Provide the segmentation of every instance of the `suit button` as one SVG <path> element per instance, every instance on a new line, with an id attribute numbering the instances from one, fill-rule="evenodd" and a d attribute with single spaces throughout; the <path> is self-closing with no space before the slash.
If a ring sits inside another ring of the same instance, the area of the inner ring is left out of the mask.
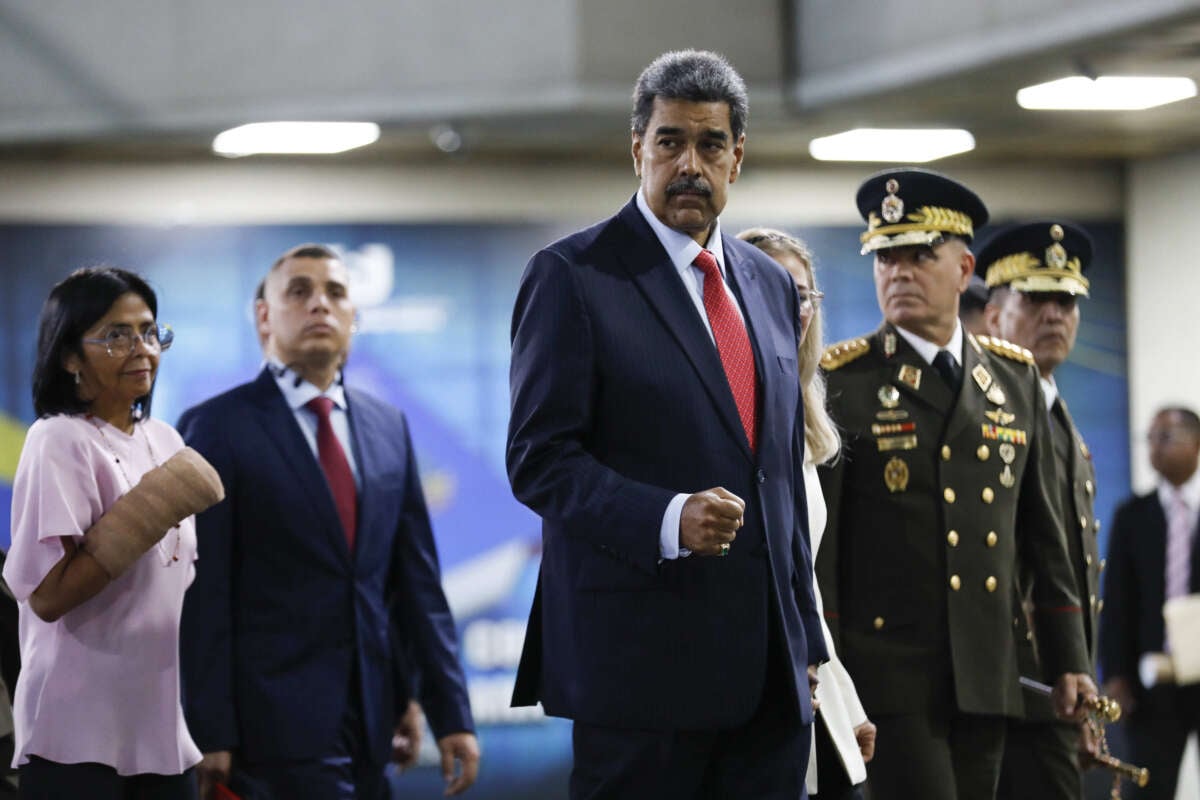
<path id="1" fill-rule="evenodd" d="M 950 547 L 957 547 L 959 540 L 959 536 L 958 531 L 952 530 L 947 533 L 947 541 Z"/>
<path id="2" fill-rule="evenodd" d="M 997 587 L 997 579 L 993 576 L 989 576 L 985 582 L 985 586 L 986 590 L 990 593 L 995 591 Z"/>
<path id="3" fill-rule="evenodd" d="M 990 531 L 987 535 L 985 541 L 986 545 L 990 548 L 995 547 L 998 541 L 998 536 L 995 531 Z"/>
<path id="4" fill-rule="evenodd" d="M 955 492 L 952 488 L 946 487 L 943 493 L 944 499 L 946 503 L 954 503 L 956 498 Z"/>
<path id="5" fill-rule="evenodd" d="M 759 484 L 765 483 L 766 479 L 766 473 L 761 469 L 757 469 L 755 478 Z"/>
<path id="6" fill-rule="evenodd" d="M 943 445 L 941 448 L 941 456 L 942 460 L 947 461 L 951 460 L 951 448 L 947 445 Z"/>
<path id="7" fill-rule="evenodd" d="M 994 499 L 994 490 L 990 487 L 985 487 L 981 493 L 981 498 L 985 504 L 991 504 Z"/>
<path id="8" fill-rule="evenodd" d="M 949 583 L 951 588 L 955 591 L 958 591 L 961 587 L 961 578 L 956 574 L 951 576 Z"/>
<path id="9" fill-rule="evenodd" d="M 873 622 L 873 626 L 875 630 L 880 630 L 884 627 L 885 623 L 884 618 L 880 617 L 876 617 Z"/>
<path id="10" fill-rule="evenodd" d="M 989 447 L 985 444 L 981 444 L 977 450 L 977 456 L 980 461 L 986 461 L 990 455 L 990 451 Z"/>

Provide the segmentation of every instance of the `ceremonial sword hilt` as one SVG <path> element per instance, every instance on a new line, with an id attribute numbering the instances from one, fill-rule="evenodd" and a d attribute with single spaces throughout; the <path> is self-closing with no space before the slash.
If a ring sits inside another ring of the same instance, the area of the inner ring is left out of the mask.
<path id="1" fill-rule="evenodd" d="M 1140 787 L 1144 787 L 1148 784 L 1150 777 L 1148 769 L 1130 764 L 1112 756 L 1108 749 L 1104 726 L 1106 722 L 1115 722 L 1121 718 L 1121 708 L 1117 700 L 1101 695 L 1084 700 L 1088 710 L 1088 724 L 1097 741 L 1097 753 L 1091 756 L 1094 761 L 1112 772 L 1115 777 L 1109 800 L 1120 800 L 1120 778 L 1125 777 Z M 1021 676 L 1019 682 L 1021 686 L 1049 697 L 1053 690 L 1049 685 Z"/>

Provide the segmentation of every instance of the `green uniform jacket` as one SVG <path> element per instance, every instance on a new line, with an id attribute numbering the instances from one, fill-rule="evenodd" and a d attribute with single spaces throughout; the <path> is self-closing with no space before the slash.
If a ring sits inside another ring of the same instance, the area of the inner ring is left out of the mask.
<path id="1" fill-rule="evenodd" d="M 1102 564 L 1097 539 L 1100 523 L 1094 512 L 1096 474 L 1090 454 L 1061 396 L 1050 414 L 1055 421 L 1051 423 L 1057 479 L 1064 512 L 1066 537 L 1077 593 L 1086 608 L 1083 617 L 1090 661 L 1094 668 L 1097 640 L 1097 618 L 1100 608 L 1097 598 Z M 1017 614 L 1014 619 L 1017 631 L 1018 662 L 1020 674 L 1045 682 L 1052 681 L 1054 676 L 1045 674 L 1040 664 L 1031 626 L 1032 593 L 1035 576 L 1032 570 L 1023 569 L 1018 572 L 1018 607 L 1024 607 L 1026 613 Z M 1049 698 L 1025 689 L 1024 696 L 1027 720 L 1052 721 L 1056 719 Z M 1095 675 L 1093 667 L 1088 673 Z"/>
<path id="2" fill-rule="evenodd" d="M 1017 667 L 1014 592 L 1018 564 L 1032 572 L 1037 641 L 1047 675 L 1089 671 L 1079 599 L 1062 529 L 1062 513 L 1043 395 L 1029 353 L 1007 343 L 966 335 L 963 356 L 963 385 L 958 397 L 889 324 L 872 335 L 831 347 L 824 358 L 831 410 L 843 436 L 844 453 L 821 477 L 830 516 L 816 565 L 827 614 L 837 645 L 869 714 L 966 712 L 1018 716 L 1024 712 Z"/>

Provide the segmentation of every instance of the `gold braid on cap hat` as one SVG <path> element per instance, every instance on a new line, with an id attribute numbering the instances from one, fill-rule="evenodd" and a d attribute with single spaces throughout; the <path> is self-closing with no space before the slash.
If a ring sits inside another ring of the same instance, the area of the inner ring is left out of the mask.
<path id="1" fill-rule="evenodd" d="M 1024 278 L 1067 279 L 1078 282 L 1086 293 L 1091 284 L 1081 273 L 1080 259 L 1076 257 L 1068 260 L 1065 267 L 1059 269 L 1043 266 L 1043 262 L 1030 252 L 1019 252 L 998 259 L 987 267 L 985 282 L 989 288 L 1008 284 Z M 1048 284 L 1043 290 L 1048 291 L 1055 290 Z"/>
<path id="2" fill-rule="evenodd" d="M 905 216 L 909 222 L 890 225 L 881 225 L 881 218 L 873 211 L 868 216 L 868 230 L 860 236 L 860 241 L 865 242 L 879 236 L 888 236 L 915 231 L 934 231 L 969 237 L 973 237 L 973 224 L 970 216 L 964 212 L 942 207 L 924 206 Z"/>

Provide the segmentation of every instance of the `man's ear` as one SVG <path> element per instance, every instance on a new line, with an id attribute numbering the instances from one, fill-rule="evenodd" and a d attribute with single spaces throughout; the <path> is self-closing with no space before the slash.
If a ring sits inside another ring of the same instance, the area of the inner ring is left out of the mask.
<path id="1" fill-rule="evenodd" d="M 639 179 L 641 178 L 640 163 L 642 148 L 642 137 L 636 131 L 632 132 L 631 152 L 635 174 Z"/>
<path id="2" fill-rule="evenodd" d="M 729 183 L 734 183 L 740 175 L 740 170 L 744 155 L 744 149 L 745 135 L 743 132 L 739 137 L 733 148 L 734 161 L 729 178 Z"/>

